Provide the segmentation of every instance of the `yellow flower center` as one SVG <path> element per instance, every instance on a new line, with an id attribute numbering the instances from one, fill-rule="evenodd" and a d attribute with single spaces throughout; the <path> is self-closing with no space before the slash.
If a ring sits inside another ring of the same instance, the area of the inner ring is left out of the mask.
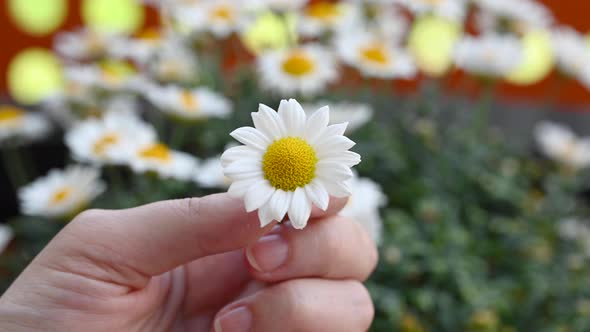
<path id="1" fill-rule="evenodd" d="M 162 39 L 162 35 L 160 31 L 158 29 L 154 28 L 147 28 L 139 33 L 138 35 L 138 39 L 152 44 L 156 44 L 160 43 Z"/>
<path id="2" fill-rule="evenodd" d="M 263 158 L 263 169 L 264 177 L 270 182 L 273 187 L 286 191 L 293 191 L 310 183 L 315 177 L 316 166 L 318 159 L 314 150 L 305 140 L 297 137 L 285 137 L 274 142 L 269 146 Z"/>
<path id="3" fill-rule="evenodd" d="M 66 186 L 61 189 L 55 192 L 52 196 L 50 200 L 50 204 L 53 205 L 57 205 L 64 202 L 65 200 L 69 198 L 72 193 L 72 188 Z"/>
<path id="4" fill-rule="evenodd" d="M 193 92 L 185 90 L 181 94 L 181 102 L 184 107 L 188 110 L 191 111 L 195 111 L 198 109 L 199 103 Z"/>
<path id="5" fill-rule="evenodd" d="M 315 18 L 322 21 L 330 21 L 340 16 L 341 12 L 341 9 L 337 3 L 325 2 L 317 2 L 309 5 L 306 9 L 306 14 L 311 17 Z"/>
<path id="6" fill-rule="evenodd" d="M 363 59 L 369 62 L 376 63 L 382 65 L 387 65 L 390 61 L 389 55 L 387 51 L 382 46 L 378 45 L 372 45 L 361 50 L 361 55 Z"/>
<path id="7" fill-rule="evenodd" d="M 111 133 L 105 135 L 95 142 L 93 149 L 93 150 L 96 155 L 104 155 L 106 149 L 110 147 L 111 145 L 115 144 L 119 141 L 119 137 L 117 134 Z"/>
<path id="8" fill-rule="evenodd" d="M 156 143 L 140 151 L 139 155 L 143 158 L 148 159 L 153 159 L 164 162 L 167 162 L 171 160 L 171 153 L 169 148 L 163 144 L 159 143 Z"/>
<path id="9" fill-rule="evenodd" d="M 313 72 L 315 68 L 315 64 L 311 58 L 302 52 L 293 52 L 283 63 L 283 70 L 287 73 L 293 76 L 303 76 Z"/>
<path id="10" fill-rule="evenodd" d="M 7 123 L 16 122 L 22 119 L 22 118 L 25 114 L 26 113 L 22 110 L 15 107 L 9 106 L 0 106 L 0 123 Z"/>
<path id="11" fill-rule="evenodd" d="M 233 18 L 233 12 L 232 8 L 226 5 L 221 5 L 215 8 L 214 8 L 212 12 L 211 13 L 211 17 L 216 20 L 227 21 L 231 21 Z"/>

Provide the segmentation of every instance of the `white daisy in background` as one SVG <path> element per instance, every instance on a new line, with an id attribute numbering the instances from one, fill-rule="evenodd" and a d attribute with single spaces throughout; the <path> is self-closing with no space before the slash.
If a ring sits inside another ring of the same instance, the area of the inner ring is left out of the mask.
<path id="1" fill-rule="evenodd" d="M 480 37 L 466 37 L 457 43 L 453 56 L 456 65 L 465 71 L 473 74 L 488 77 L 501 77 L 506 75 L 515 70 L 521 63 L 523 56 L 523 51 L 521 41 L 515 37 L 496 35 L 488 35 Z"/>
<path id="2" fill-rule="evenodd" d="M 554 19 L 551 13 L 545 6 L 538 2 L 533 0 L 476 0 L 475 2 L 480 9 L 476 17 L 476 24 L 482 32 L 500 32 L 497 30 L 505 29 L 507 22 L 512 30 L 518 32 L 523 32 L 527 30 L 539 28 L 547 28 L 553 23 Z"/>
<path id="3" fill-rule="evenodd" d="M 150 28 L 141 32 L 134 38 L 129 38 L 125 39 L 121 38 L 112 42 L 109 53 L 113 57 L 117 58 L 130 59 L 138 63 L 143 64 L 147 63 L 152 56 L 162 45 L 166 39 L 163 32 L 161 30 L 154 28 Z"/>
<path id="4" fill-rule="evenodd" d="M 39 140 L 48 134 L 51 128 L 50 123 L 46 117 L 38 113 L 31 112 L 9 105 L 0 105 L 0 143 L 8 141 L 12 141 L 15 143 L 22 143 Z"/>
<path id="5" fill-rule="evenodd" d="M 398 7 L 386 5 L 375 5 L 373 10 L 374 12 L 372 19 L 365 23 L 371 32 L 384 40 L 390 40 L 396 45 L 400 45 L 407 33 L 410 25 L 410 21 L 408 17 L 403 14 Z M 346 31 L 342 31 L 342 33 L 346 33 Z"/>
<path id="6" fill-rule="evenodd" d="M 323 0 L 311 3 L 301 10 L 297 22 L 298 30 L 303 37 L 317 37 L 322 35 L 327 32 L 331 32 L 337 30 L 346 30 L 357 25 L 362 16 L 360 8 L 356 5 L 344 2 L 335 2 Z"/>
<path id="7" fill-rule="evenodd" d="M 106 62 L 95 65 L 97 64 L 79 65 L 70 65 L 64 69 L 64 75 L 66 80 L 82 86 L 97 87 L 105 89 L 115 90 L 127 88 L 132 78 L 136 76 L 136 71 L 134 67 L 127 63 L 123 62 Z"/>
<path id="8" fill-rule="evenodd" d="M 331 52 L 326 48 L 317 44 L 307 44 L 299 47 L 287 50 L 278 50 L 265 53 L 259 56 L 258 61 L 258 70 L 260 74 L 259 81 L 263 88 L 276 92 L 282 95 L 289 95 L 300 94 L 306 96 L 313 95 L 323 91 L 327 86 L 338 78 L 337 64 Z"/>
<path id="9" fill-rule="evenodd" d="M 373 116 L 373 110 L 371 106 L 367 104 L 344 102 L 330 103 L 321 101 L 313 104 L 308 104 L 302 105 L 308 116 L 312 115 L 311 114 L 310 110 L 316 110 L 327 105 L 330 105 L 330 124 L 344 123 L 348 122 L 347 131 L 348 133 L 352 132 L 369 122 Z"/>
<path id="10" fill-rule="evenodd" d="M 199 70 L 197 55 L 181 41 L 175 38 L 172 38 L 165 41 L 152 56 L 147 64 L 147 72 L 158 81 L 163 82 L 188 82 L 196 80 L 198 76 Z"/>
<path id="11" fill-rule="evenodd" d="M 310 216 L 312 204 L 323 210 L 328 207 L 330 195 L 337 197 L 346 197 L 352 195 L 349 181 L 353 176 L 351 167 L 360 162 L 360 156 L 348 150 L 356 144 L 342 134 L 346 129 L 346 124 L 329 125 L 329 108 L 325 107 L 317 111 L 308 118 L 299 103 L 295 99 L 281 101 L 278 112 L 264 105 L 260 105 L 258 112 L 251 114 L 255 127 L 242 127 L 232 132 L 231 136 L 245 145 L 227 149 L 221 159 L 225 175 L 233 181 L 228 191 L 231 195 L 244 199 L 246 210 L 250 212 L 257 210 L 262 228 L 274 220 L 281 221 L 287 213 L 293 228 L 301 229 L 305 227 Z"/>
<path id="12" fill-rule="evenodd" d="M 190 154 L 179 151 L 173 150 L 164 144 L 154 140 L 148 140 L 140 141 L 137 139 L 134 145 L 129 148 L 122 156 L 133 171 L 137 173 L 147 173 L 149 172 L 157 174 L 159 177 L 167 179 L 171 178 L 183 181 L 187 181 L 192 179 L 198 166 L 198 160 Z"/>
<path id="13" fill-rule="evenodd" d="M 90 162 L 97 165 L 110 164 L 119 164 L 124 162 L 124 153 L 120 151 L 127 151 L 138 142 L 151 141 L 155 141 L 157 136 L 155 130 L 148 124 L 142 121 L 134 114 L 130 112 L 118 111 L 110 111 L 101 119 L 91 119 L 79 122 L 75 125 L 66 133 L 65 142 L 72 154 L 74 159 L 83 162 Z"/>
<path id="14" fill-rule="evenodd" d="M 590 89 L 590 48 L 584 36 L 583 36 L 578 32 L 570 28 L 561 27 L 552 32 L 552 39 L 553 47 L 556 57 L 559 69 L 565 74 L 578 79 Z"/>
<path id="15" fill-rule="evenodd" d="M 73 32 L 64 32 L 57 35 L 54 45 L 57 52 L 68 59 L 79 60 L 93 59 L 107 56 L 110 51 L 110 47 L 114 44 L 126 41 L 124 37 L 110 33 L 106 33 L 84 28 Z"/>
<path id="16" fill-rule="evenodd" d="M 252 20 L 243 9 L 243 4 L 234 0 L 202 0 L 191 6 L 186 6 L 178 8 L 174 15 L 175 19 L 181 24 L 187 27 L 194 33 L 209 32 L 214 36 L 218 38 L 227 38 L 233 33 L 237 33 L 243 30 Z"/>
<path id="17" fill-rule="evenodd" d="M 408 79 L 413 78 L 416 74 L 416 68 L 412 57 L 404 50 L 396 46 L 393 40 L 385 39 L 365 31 L 351 34 L 340 34 L 336 39 L 336 47 L 339 55 L 343 62 L 357 69 L 366 77 L 372 77 L 386 79 L 392 79 L 397 78 Z"/>
<path id="18" fill-rule="evenodd" d="M 14 237 L 14 233 L 11 227 L 7 225 L 0 225 L 0 255 L 4 252 Z"/>
<path id="19" fill-rule="evenodd" d="M 581 169 L 590 166 L 590 138 L 581 138 L 577 136 L 568 128 L 559 124 L 551 122 L 542 122 L 536 126 L 534 134 L 537 142 L 543 153 L 548 157 L 573 169 Z"/>
<path id="20" fill-rule="evenodd" d="M 228 188 L 231 183 L 230 179 L 224 175 L 223 170 L 222 164 L 220 160 L 220 156 L 211 158 L 205 160 L 201 162 L 197 171 L 195 175 L 194 180 L 201 186 L 205 188 Z"/>
<path id="21" fill-rule="evenodd" d="M 291 11 L 298 10 L 305 6 L 310 0 L 250 0 L 246 0 L 245 2 L 249 8 L 254 9 L 271 9 L 277 11 Z"/>
<path id="22" fill-rule="evenodd" d="M 200 87 L 193 89 L 187 89 L 174 85 L 166 86 L 154 86 L 148 90 L 146 97 L 152 104 L 165 113 L 185 119 L 193 120 L 211 118 L 226 118 L 231 114 L 232 108 L 231 102 L 223 96 L 205 87 Z"/>
<path id="23" fill-rule="evenodd" d="M 32 183 L 20 189 L 18 194 L 21 202 L 21 210 L 23 214 L 53 218 L 70 217 L 84 209 L 92 200 L 101 194 L 105 190 L 106 186 L 100 179 L 100 175 L 99 171 L 93 168 L 78 166 L 71 166 L 64 170 L 51 170 L 48 175 L 40 178 L 36 180 Z"/>
<path id="24" fill-rule="evenodd" d="M 419 16 L 431 14 L 445 18 L 454 21 L 463 21 L 466 15 L 467 5 L 466 1 L 462 0 L 396 0 L 394 1 L 409 9 L 414 15 Z"/>
<path id="25" fill-rule="evenodd" d="M 350 186 L 352 190 L 352 194 L 347 204 L 340 213 L 340 215 L 350 217 L 364 226 L 370 235 L 376 243 L 380 243 L 382 239 L 383 223 L 379 213 L 379 209 L 387 204 L 387 199 L 379 185 L 373 181 L 367 178 L 359 178 L 356 174 L 351 182 Z"/>
<path id="26" fill-rule="evenodd" d="M 569 218 L 559 221 L 558 230 L 559 235 L 563 238 L 567 240 L 576 240 L 582 238 L 590 239 L 590 227 L 581 221 L 575 218 Z"/>

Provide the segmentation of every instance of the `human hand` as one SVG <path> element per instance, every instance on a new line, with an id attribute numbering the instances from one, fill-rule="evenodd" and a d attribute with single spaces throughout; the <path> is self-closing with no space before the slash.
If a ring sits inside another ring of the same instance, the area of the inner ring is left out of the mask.
<path id="1" fill-rule="evenodd" d="M 269 331 L 366 331 L 373 319 L 373 304 L 362 283 L 376 266 L 377 254 L 373 242 L 358 223 L 336 215 L 345 203 L 343 199 L 333 199 L 327 212 L 314 211 L 309 225 L 302 231 L 272 224 L 261 230 L 256 213 L 246 213 L 242 202 L 222 193 L 205 197 L 159 202 L 136 208 L 118 211 L 92 210 L 84 212 L 67 225 L 34 260 L 0 299 L 0 331 L 209 331 L 222 332 Z"/>

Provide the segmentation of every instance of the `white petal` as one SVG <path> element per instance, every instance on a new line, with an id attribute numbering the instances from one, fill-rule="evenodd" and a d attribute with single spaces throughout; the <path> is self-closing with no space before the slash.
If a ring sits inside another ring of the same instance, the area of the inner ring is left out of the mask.
<path id="1" fill-rule="evenodd" d="M 261 150 L 265 150 L 270 143 L 270 139 L 262 133 L 256 129 L 251 127 L 242 127 L 233 131 L 230 135 L 235 139 L 242 143 L 247 145 Z"/>
<path id="2" fill-rule="evenodd" d="M 328 179 L 321 179 L 321 182 L 324 186 L 330 195 L 339 198 L 348 197 L 352 195 L 352 191 L 348 182 L 338 181 L 332 181 Z"/>
<path id="3" fill-rule="evenodd" d="M 265 118 L 267 122 L 272 123 L 272 133 L 273 137 L 269 137 L 276 140 L 285 135 L 285 129 L 281 120 L 277 112 L 271 108 L 265 105 L 261 104 L 259 106 L 259 113 L 261 118 Z"/>
<path id="4" fill-rule="evenodd" d="M 258 174 L 262 174 L 262 164 L 260 160 L 254 159 L 244 159 L 236 161 L 225 167 L 223 171 L 225 176 L 235 179 L 242 179 Z"/>
<path id="5" fill-rule="evenodd" d="M 326 106 L 321 108 L 311 115 L 308 119 L 306 125 L 305 133 L 305 137 L 312 145 L 316 139 L 320 137 L 322 133 L 328 125 L 329 121 L 329 108 L 330 107 Z"/>
<path id="6" fill-rule="evenodd" d="M 347 122 L 339 124 L 335 124 L 328 126 L 322 134 L 322 138 L 327 138 L 331 136 L 340 136 L 344 135 L 348 125 L 348 122 Z"/>
<path id="7" fill-rule="evenodd" d="M 314 180 L 309 184 L 305 186 L 305 190 L 307 195 L 312 202 L 319 208 L 324 211 L 328 208 L 329 202 L 329 194 L 321 183 L 320 181 Z"/>
<path id="8" fill-rule="evenodd" d="M 287 192 L 279 189 L 272 196 L 268 205 L 270 205 L 271 213 L 274 220 L 281 221 L 284 217 L 287 212 L 290 205 L 291 204 L 292 194 L 291 192 Z"/>
<path id="9" fill-rule="evenodd" d="M 353 173 L 350 168 L 343 164 L 331 161 L 323 161 L 318 162 L 316 166 L 316 175 L 324 179 L 328 179 L 336 181 L 344 181 L 349 179 L 353 177 Z"/>
<path id="10" fill-rule="evenodd" d="M 273 220 L 270 202 L 268 202 L 259 208 L 258 213 L 260 224 L 262 228 L 270 224 Z"/>
<path id="11" fill-rule="evenodd" d="M 286 106 L 282 103 L 279 109 L 279 114 L 285 126 L 288 136 L 302 136 L 305 128 L 306 118 L 305 112 L 299 103 L 293 99 L 291 99 Z"/>
<path id="12" fill-rule="evenodd" d="M 255 183 L 247 192 L 245 196 L 245 204 L 247 212 L 251 212 L 259 208 L 266 203 L 267 203 L 272 195 L 276 190 L 276 189 L 269 184 L 267 180 L 263 179 Z"/>
<path id="13" fill-rule="evenodd" d="M 237 146 L 229 149 L 224 152 L 221 157 L 221 163 L 224 168 L 233 162 L 244 159 L 262 159 L 262 155 L 260 151 L 252 148 L 248 146 Z"/>
<path id="14" fill-rule="evenodd" d="M 309 218 L 311 214 L 311 203 L 306 195 L 304 188 L 297 188 L 294 193 L 291 204 L 288 211 L 289 219 L 291 223 L 295 229 L 303 229 L 307 224 Z"/>
<path id="15" fill-rule="evenodd" d="M 228 190 L 228 193 L 232 196 L 236 198 L 243 198 L 252 185 L 259 181 L 259 178 L 252 178 L 250 179 L 235 181 L 231 184 Z"/>
<path id="16" fill-rule="evenodd" d="M 332 136 L 326 139 L 318 141 L 314 146 L 319 158 L 321 159 L 324 157 L 338 153 L 348 150 L 354 146 L 355 142 L 344 136 Z"/>
<path id="17" fill-rule="evenodd" d="M 357 153 L 350 151 L 345 151 L 340 153 L 332 155 L 322 160 L 328 162 L 328 161 L 333 162 L 340 163 L 350 167 L 357 165 L 361 162 L 361 156 Z"/>

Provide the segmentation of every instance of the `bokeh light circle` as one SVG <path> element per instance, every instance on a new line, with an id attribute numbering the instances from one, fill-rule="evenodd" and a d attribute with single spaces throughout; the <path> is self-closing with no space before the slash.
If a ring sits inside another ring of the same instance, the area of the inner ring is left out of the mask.
<path id="1" fill-rule="evenodd" d="M 132 33 L 136 31 L 144 24 L 145 18 L 145 8 L 141 5 L 139 1 L 133 0 L 84 0 L 82 4 L 82 17 L 85 24 L 92 28 L 103 31 L 126 33 Z"/>
<path id="2" fill-rule="evenodd" d="M 31 35 L 36 36 L 43 36 L 54 32 L 64 21 L 68 12 L 68 3 L 64 0 L 8 0 L 8 12 L 11 18 L 18 27 L 18 28 Z"/>
<path id="3" fill-rule="evenodd" d="M 266 11 L 259 14 L 254 24 L 247 30 L 243 33 L 241 37 L 244 44 L 251 52 L 258 53 L 267 49 L 278 49 L 287 47 L 291 41 L 297 40 L 296 21 L 296 17 L 294 13 L 288 14 L 285 18 L 270 11 Z"/>
<path id="4" fill-rule="evenodd" d="M 16 101 L 23 104 L 35 104 L 39 102 L 44 98 L 60 90 L 63 85 L 62 69 L 58 59 L 48 50 L 37 48 L 30 48 L 22 51 L 13 58 L 9 65 L 7 73 L 7 79 L 9 92 Z"/>
<path id="5" fill-rule="evenodd" d="M 425 16 L 417 19 L 412 26 L 408 39 L 408 46 L 415 58 L 417 66 L 428 75 L 433 76 L 440 76 L 446 73 L 452 67 L 452 54 L 454 45 L 460 39 L 462 28 L 458 23 L 440 17 L 430 16 Z"/>
<path id="6" fill-rule="evenodd" d="M 521 65 L 512 73 L 506 79 L 513 84 L 522 85 L 528 85 L 536 83 L 545 78 L 551 71 L 554 65 L 554 55 L 550 35 L 544 31 L 532 31 L 524 34 L 522 41 L 524 49 L 524 59 Z"/>

